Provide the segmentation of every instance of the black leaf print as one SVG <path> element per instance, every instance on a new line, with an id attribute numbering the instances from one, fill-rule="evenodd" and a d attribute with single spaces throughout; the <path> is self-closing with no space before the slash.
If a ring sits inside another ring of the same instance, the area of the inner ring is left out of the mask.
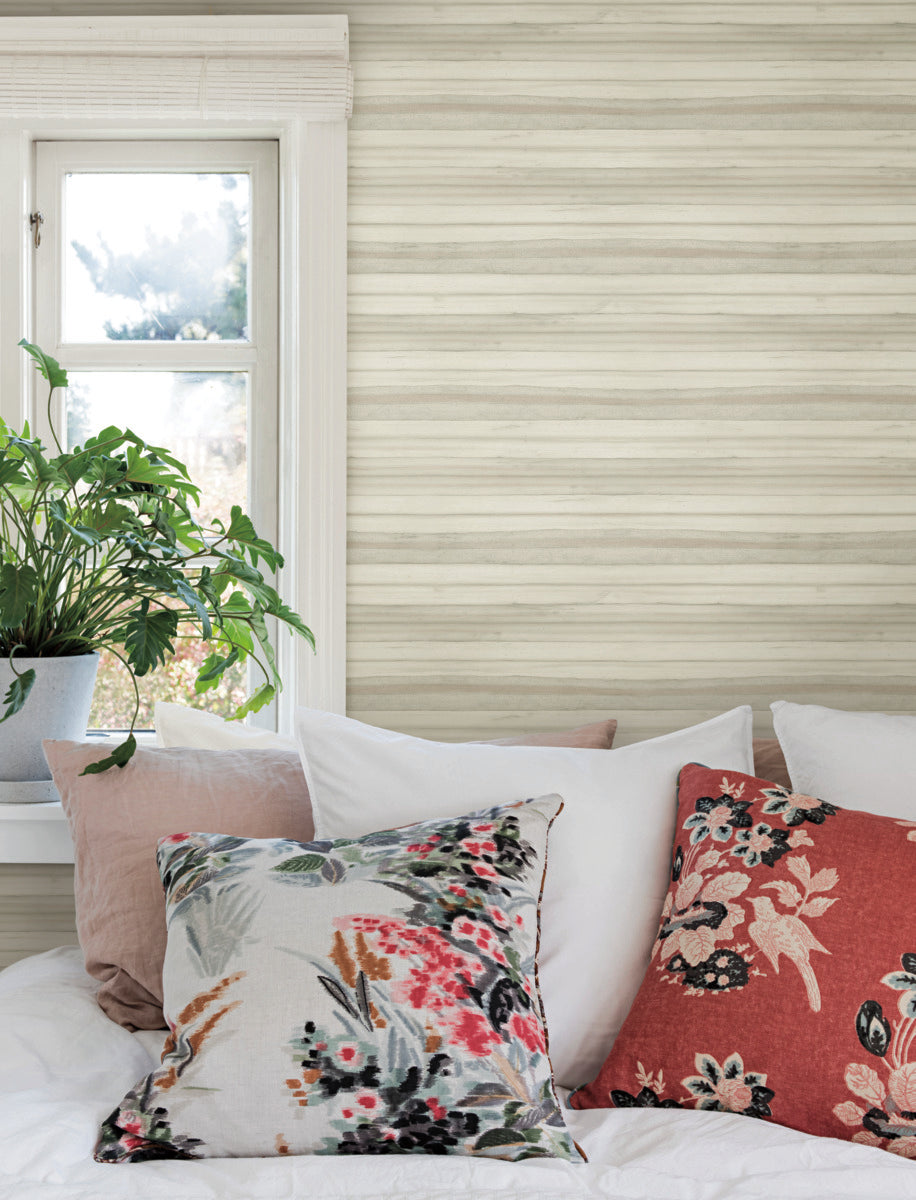
<path id="1" fill-rule="evenodd" d="M 319 975 L 318 980 L 335 1001 L 341 1005 L 350 1016 L 357 1020 L 360 1020 L 360 1014 L 351 1002 L 344 989 L 339 983 L 327 976 Z"/>
<path id="2" fill-rule="evenodd" d="M 870 1053 L 878 1057 L 883 1057 L 887 1050 L 891 1036 L 890 1025 L 884 1017 L 881 1005 L 877 1001 L 868 1000 L 861 1005 L 856 1018 L 856 1032 L 862 1046 Z"/>
<path id="3" fill-rule="evenodd" d="M 683 848 L 679 845 L 676 850 L 673 861 L 672 876 L 672 881 L 676 883 L 679 879 L 683 868 L 684 860 Z"/>
<path id="4" fill-rule="evenodd" d="M 364 971 L 360 970 L 356 983 L 356 994 L 361 1016 L 363 1023 L 371 1033 L 374 1029 L 370 1009 L 368 981 Z"/>

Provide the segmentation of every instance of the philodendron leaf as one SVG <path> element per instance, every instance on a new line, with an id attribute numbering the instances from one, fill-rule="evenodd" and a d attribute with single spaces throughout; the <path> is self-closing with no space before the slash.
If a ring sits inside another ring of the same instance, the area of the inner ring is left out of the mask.
<path id="1" fill-rule="evenodd" d="M 116 533 L 128 530 L 135 533 L 141 529 L 140 523 L 130 508 L 113 500 L 102 504 L 94 504 L 83 510 L 83 523 L 101 535 L 106 537 Z"/>
<path id="2" fill-rule="evenodd" d="M 11 437 L 8 444 L 15 447 L 22 453 L 23 457 L 29 459 L 35 476 L 40 483 L 56 484 L 62 487 L 69 487 L 69 481 L 47 460 L 42 452 L 41 444 L 34 440 L 25 438 Z"/>
<path id="3" fill-rule="evenodd" d="M 171 639 L 176 635 L 178 624 L 177 614 L 161 608 L 150 613 L 149 599 L 144 599 L 138 609 L 132 611 L 125 625 L 124 643 L 129 664 L 137 676 L 145 675 L 159 664 L 164 664 L 167 654 L 171 655 L 175 653 Z"/>
<path id="4" fill-rule="evenodd" d="M 0 628 L 17 628 L 24 620 L 37 598 L 39 585 L 39 577 L 36 571 L 27 564 L 4 563 L 0 568 Z"/>
<path id="5" fill-rule="evenodd" d="M 30 668 L 20 674 L 15 676 L 3 698 L 3 703 L 8 706 L 0 719 L 0 724 L 21 710 L 35 682 L 36 674 L 34 669 Z"/>
<path id="6" fill-rule="evenodd" d="M 4 454 L 0 459 L 0 485 L 5 486 L 11 484 L 24 483 L 26 478 L 20 462 L 7 457 Z"/>
<path id="7" fill-rule="evenodd" d="M 22 348 L 35 360 L 38 371 L 48 381 L 52 388 L 68 386 L 68 380 L 67 373 L 54 358 L 48 355 L 37 346 L 23 338 L 17 344 Z"/>
<path id="8" fill-rule="evenodd" d="M 51 519 L 51 523 L 56 529 L 65 531 L 73 538 L 87 546 L 97 545 L 101 539 L 100 534 L 93 528 L 80 524 L 74 524 L 67 519 L 68 510 L 61 500 L 53 500 L 48 503 L 48 512 Z"/>
<path id="9" fill-rule="evenodd" d="M 253 566 L 257 566 L 259 557 L 262 557 L 272 570 L 285 565 L 282 557 L 267 540 L 258 537 L 252 521 L 242 510 L 240 506 L 236 505 L 231 507 L 229 528 L 225 531 L 229 539 L 244 546 L 248 552 Z"/>
<path id="10" fill-rule="evenodd" d="M 249 619 L 250 625 L 259 643 L 262 652 L 267 660 L 272 675 L 275 681 L 279 682 L 279 673 L 277 668 L 275 652 L 271 644 L 269 634 L 263 614 L 259 609 L 254 608 Z"/>
<path id="11" fill-rule="evenodd" d="M 212 626 L 209 613 L 205 603 L 189 583 L 185 577 L 176 572 L 173 577 L 173 586 L 176 597 L 184 602 L 189 609 L 194 612 L 200 623 L 203 639 L 210 640 L 212 633 Z"/>
<path id="12" fill-rule="evenodd" d="M 196 693 L 201 694 L 218 686 L 224 672 L 234 665 L 239 660 L 239 652 L 238 648 L 233 648 L 229 654 L 223 657 L 214 652 L 207 656 L 202 663 L 194 685 Z"/>
<path id="13" fill-rule="evenodd" d="M 106 758 L 90 764 L 79 774 L 86 775 L 102 773 L 114 766 L 122 769 L 133 756 L 137 748 L 136 740 L 132 732 L 125 741 L 118 746 Z"/>
<path id="14" fill-rule="evenodd" d="M 297 614 L 280 600 L 278 595 L 276 603 L 271 605 L 267 610 L 268 614 L 285 622 L 289 627 L 297 632 L 307 640 L 313 651 L 316 647 L 314 635 Z"/>
<path id="15" fill-rule="evenodd" d="M 230 719 L 235 720 L 241 720 L 250 713 L 256 712 L 272 701 L 276 694 L 276 689 L 273 684 L 265 683 L 260 686 L 252 695 L 242 703 Z"/>

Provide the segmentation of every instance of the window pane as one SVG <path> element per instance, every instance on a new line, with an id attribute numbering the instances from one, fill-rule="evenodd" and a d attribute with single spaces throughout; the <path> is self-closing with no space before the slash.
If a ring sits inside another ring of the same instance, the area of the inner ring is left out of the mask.
<path id="1" fill-rule="evenodd" d="M 179 642 L 175 644 L 176 654 L 160 669 L 137 680 L 141 701 L 136 730 L 150 730 L 154 728 L 154 704 L 158 701 L 167 701 L 201 708 L 224 717 L 230 717 L 246 697 L 246 668 L 237 664 L 226 672 L 218 688 L 198 696 L 194 691 L 193 682 L 200 664 L 213 648 L 205 642 Z M 133 714 L 135 697 L 129 674 L 119 660 L 109 652 L 102 651 L 88 725 L 90 730 L 115 730 L 128 728 Z"/>
<path id="2" fill-rule="evenodd" d="M 248 174 L 208 173 L 79 173 L 68 174 L 65 179 L 65 238 L 63 340 L 94 343 L 117 340 L 249 340 L 247 271 L 249 252 L 250 180 Z"/>
<path id="3" fill-rule="evenodd" d="M 70 384 L 67 394 L 67 438 L 71 448 L 110 424 L 129 428 L 152 444 L 168 449 L 186 465 L 192 480 L 201 490 L 201 504 L 196 517 L 207 525 L 215 516 L 227 522 L 233 503 L 247 509 L 247 374 L 243 372 L 75 372 L 68 372 Z"/>
<path id="4" fill-rule="evenodd" d="M 207 525 L 215 516 L 227 521 L 232 504 L 247 506 L 247 374 L 240 372 L 71 372 L 67 400 L 67 435 L 71 448 L 109 424 L 128 427 L 150 443 L 167 448 L 187 465 L 192 481 L 201 488 L 201 503 L 197 518 Z M 153 727 L 153 702 L 164 699 L 183 704 L 194 703 L 193 681 L 198 666 L 211 648 L 204 643 L 178 641 L 175 655 L 165 667 L 137 681 L 142 698 L 138 729 Z M 129 726 L 135 699 L 130 677 L 117 658 L 105 652 L 101 657 L 89 728 L 116 729 Z M 245 696 L 245 667 L 238 666 L 225 674 L 220 687 L 197 698 L 200 706 L 224 716 L 230 715 Z"/>

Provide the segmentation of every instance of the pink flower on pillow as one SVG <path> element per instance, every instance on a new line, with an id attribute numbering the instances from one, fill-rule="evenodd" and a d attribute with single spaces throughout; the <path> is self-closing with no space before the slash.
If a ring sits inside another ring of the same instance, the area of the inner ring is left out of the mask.
<path id="1" fill-rule="evenodd" d="M 513 1013 L 508 1023 L 508 1029 L 512 1037 L 522 1042 L 529 1052 L 546 1053 L 546 1045 L 543 1028 L 540 1022 L 532 1015 L 522 1015 L 518 1013 Z"/>
<path id="2" fill-rule="evenodd" d="M 464 1009 L 457 1020 L 452 1025 L 448 1040 L 450 1044 L 461 1046 L 471 1054 L 482 1057 L 490 1054 L 491 1044 L 500 1044 L 502 1039 L 482 1013 Z"/>

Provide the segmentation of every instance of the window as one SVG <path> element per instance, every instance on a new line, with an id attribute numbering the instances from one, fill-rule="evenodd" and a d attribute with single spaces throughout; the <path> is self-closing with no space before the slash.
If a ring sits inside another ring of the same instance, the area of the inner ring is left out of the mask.
<path id="1" fill-rule="evenodd" d="M 274 361 L 276 384 L 275 472 L 248 471 L 255 484 L 274 483 L 277 542 L 287 561 L 278 583 L 286 602 L 302 613 L 319 641 L 316 657 L 304 642 L 281 637 L 277 650 L 285 688 L 277 703 L 277 726 L 290 733 L 296 704 L 345 711 L 346 121 L 353 101 L 346 16 L 170 16 L 0 18 L 0 376 L 0 414 L 15 427 L 36 419 L 39 405 L 34 375 L 15 343 L 23 336 L 55 346 L 79 385 L 73 415 L 75 430 L 81 404 L 104 404 L 103 392 L 118 371 L 142 374 L 148 387 L 172 374 L 175 387 L 207 397 L 206 384 L 239 397 L 238 374 L 245 375 L 248 467 L 258 459 L 264 408 L 259 398 L 268 363 L 252 302 L 248 339 L 194 337 L 201 314 L 173 308 L 170 318 L 183 338 L 110 337 L 106 327 L 138 326 L 143 316 L 102 286 L 95 314 L 59 311 L 60 327 L 49 336 L 36 325 L 36 312 L 53 312 L 37 291 L 54 286 L 36 278 L 29 214 L 39 208 L 33 160 L 41 143 L 106 143 L 115 157 L 140 142 L 140 161 L 117 160 L 141 175 L 162 142 L 198 142 L 231 157 L 242 143 L 275 143 L 277 161 L 276 235 L 279 284 Z M 227 165 L 186 162 L 147 174 L 245 174 L 237 157 Z M 71 175 L 112 174 L 109 166 L 83 161 Z M 72 236 L 91 255 L 93 232 L 85 230 Z M 272 505 L 256 488 L 252 501 L 257 515 Z M 75 192 L 70 212 L 80 211 Z"/>
<path id="2" fill-rule="evenodd" d="M 242 504 L 264 536 L 277 541 L 277 287 L 277 141 L 190 142 L 37 142 L 35 202 L 44 219 L 34 258 L 36 340 L 68 369 L 71 388 L 60 394 L 55 424 L 72 446 L 109 424 L 127 425 L 152 444 L 166 446 L 187 464 L 202 493 L 201 519 L 227 518 L 232 504 Z M 166 667 L 140 681 L 142 701 L 137 728 L 151 727 L 154 700 L 185 701 L 196 668 L 208 649 L 198 644 L 181 647 Z M 128 724 L 135 704 L 130 683 L 114 655 L 102 654 L 90 725 L 95 728 L 121 728 Z M 207 698 L 207 708 L 228 716 L 244 697 L 246 681 L 241 667 Z"/>

